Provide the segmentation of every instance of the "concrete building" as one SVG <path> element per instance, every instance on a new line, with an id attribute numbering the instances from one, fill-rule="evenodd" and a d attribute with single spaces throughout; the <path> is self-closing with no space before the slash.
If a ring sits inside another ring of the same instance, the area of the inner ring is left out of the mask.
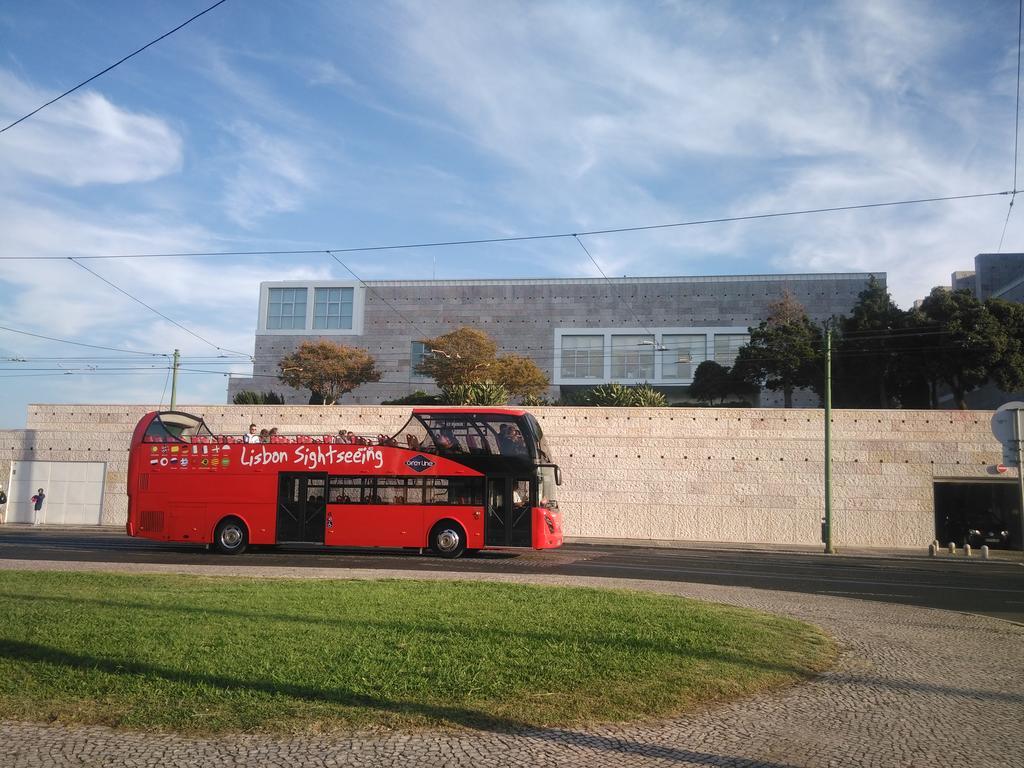
<path id="1" fill-rule="evenodd" d="M 983 253 L 975 256 L 975 270 L 957 271 L 951 275 L 951 286 L 953 290 L 966 289 L 971 291 L 974 296 L 983 301 L 990 298 L 998 298 L 1018 302 L 1024 301 L 1024 253 Z"/>
<path id="2" fill-rule="evenodd" d="M 278 361 L 307 339 L 327 338 L 370 351 L 383 375 L 379 383 L 364 385 L 343 399 L 345 403 L 379 403 L 421 389 L 432 392 L 432 382 L 414 373 L 417 364 L 428 351 L 420 341 L 470 325 L 494 337 L 501 352 L 530 356 L 551 378 L 550 399 L 556 399 L 576 388 L 614 381 L 629 384 L 647 382 L 665 391 L 671 399 L 683 398 L 697 366 L 708 358 L 729 366 L 748 337 L 748 329 L 768 317 L 770 305 L 789 293 L 817 320 L 848 313 L 871 276 L 866 273 L 732 276 L 551 279 L 270 282 L 261 284 L 255 343 L 254 377 L 234 377 L 229 385 L 229 401 L 239 390 L 277 391 L 290 403 L 308 403 L 310 393 L 291 390 L 278 382 Z M 884 283 L 885 273 L 874 273 Z M 761 404 L 775 404 L 770 397 Z"/>

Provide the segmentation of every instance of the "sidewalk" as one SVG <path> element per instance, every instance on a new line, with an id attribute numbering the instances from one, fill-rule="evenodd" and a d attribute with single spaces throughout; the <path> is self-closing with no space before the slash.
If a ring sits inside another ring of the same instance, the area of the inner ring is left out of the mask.
<path id="1" fill-rule="evenodd" d="M 966 557 L 963 548 L 958 546 L 955 555 L 950 555 L 943 546 L 934 558 L 929 557 L 927 544 L 917 548 L 846 547 L 836 544 L 836 554 L 829 556 L 824 554 L 823 545 L 810 545 L 783 543 L 762 544 L 758 543 L 637 539 L 565 537 L 565 544 L 589 546 L 612 546 L 642 548 L 656 548 L 713 551 L 771 553 L 829 557 L 847 557 L 913 560 L 945 559 L 960 561 L 982 561 L 979 549 L 973 549 L 971 558 Z M 1024 565 L 1024 551 L 1009 549 L 989 549 L 989 559 L 1004 561 L 1017 561 Z"/>

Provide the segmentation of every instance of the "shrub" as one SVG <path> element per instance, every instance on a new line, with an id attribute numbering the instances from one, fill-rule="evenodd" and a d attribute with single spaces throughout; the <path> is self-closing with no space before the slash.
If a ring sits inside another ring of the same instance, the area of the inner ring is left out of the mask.
<path id="1" fill-rule="evenodd" d="M 664 407 L 668 405 L 667 400 L 664 395 L 648 384 L 628 386 L 613 382 L 601 385 L 574 394 L 571 398 L 574 404 L 609 407 Z"/>
<path id="2" fill-rule="evenodd" d="M 264 392 L 257 392 L 250 390 L 244 390 L 237 392 L 233 399 L 233 404 L 246 405 L 269 405 L 284 404 L 284 397 L 272 391 Z"/>
<path id="3" fill-rule="evenodd" d="M 382 405 L 438 405 L 444 402 L 442 396 L 429 394 L 421 390 L 417 390 L 410 394 L 396 399 L 381 402 Z"/>
<path id="4" fill-rule="evenodd" d="M 664 394 L 658 391 L 648 384 L 644 384 L 631 388 L 633 393 L 634 402 L 631 404 L 637 407 L 665 407 L 669 404 Z"/>
<path id="5" fill-rule="evenodd" d="M 470 405 L 489 406 L 506 405 L 509 400 L 509 392 L 503 385 L 489 380 L 463 384 L 456 384 L 442 388 L 442 400 L 449 405 Z"/>

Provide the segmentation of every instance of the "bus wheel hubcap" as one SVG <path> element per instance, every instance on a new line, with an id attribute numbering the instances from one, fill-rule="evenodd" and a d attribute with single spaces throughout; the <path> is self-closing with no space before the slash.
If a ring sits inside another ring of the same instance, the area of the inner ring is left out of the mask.
<path id="1" fill-rule="evenodd" d="M 445 529 L 438 534 L 437 539 L 437 545 L 438 549 L 447 552 L 451 551 L 457 548 L 459 544 L 459 537 L 458 533 L 450 529 Z"/>
<path id="2" fill-rule="evenodd" d="M 235 526 L 229 526 L 223 530 L 221 537 L 222 542 L 226 547 L 235 548 L 241 541 L 242 537 L 241 530 Z"/>

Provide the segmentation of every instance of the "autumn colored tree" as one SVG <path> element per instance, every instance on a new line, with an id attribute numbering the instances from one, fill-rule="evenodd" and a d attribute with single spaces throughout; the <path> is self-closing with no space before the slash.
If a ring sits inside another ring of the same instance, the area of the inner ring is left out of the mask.
<path id="1" fill-rule="evenodd" d="M 497 357 L 497 343 L 486 333 L 472 328 L 462 327 L 450 333 L 434 338 L 420 340 L 428 350 L 421 364 L 417 366 L 416 372 L 433 378 L 437 385 L 443 389 L 489 381 L 503 387 L 512 398 L 539 397 L 549 386 L 548 376 L 529 357 L 513 354 Z"/>
<path id="2" fill-rule="evenodd" d="M 550 385 L 549 377 L 529 358 L 519 355 L 511 354 L 498 358 L 490 369 L 489 378 L 503 385 L 511 397 L 518 398 L 538 398 L 543 395 Z"/>
<path id="3" fill-rule="evenodd" d="M 311 390 L 310 404 L 334 405 L 344 395 L 364 383 L 380 381 L 380 374 L 376 368 L 374 358 L 365 350 L 340 344 L 327 340 L 315 341 L 303 341 L 295 352 L 279 360 L 280 380 L 287 385 L 299 389 Z"/>
<path id="4" fill-rule="evenodd" d="M 468 384 L 492 378 L 489 369 L 496 362 L 497 344 L 484 332 L 466 327 L 462 327 L 454 331 L 435 338 L 421 339 L 420 342 L 425 345 L 427 352 L 422 361 L 416 368 L 417 373 L 431 377 L 440 388 L 463 384 Z"/>

